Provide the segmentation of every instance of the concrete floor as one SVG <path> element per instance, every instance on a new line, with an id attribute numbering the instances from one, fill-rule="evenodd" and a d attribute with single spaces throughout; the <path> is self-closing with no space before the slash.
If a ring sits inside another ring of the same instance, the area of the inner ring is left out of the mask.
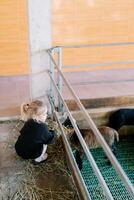
<path id="1" fill-rule="evenodd" d="M 11 135 L 15 133 L 11 131 L 14 129 L 15 123 L 10 123 L 6 122 L 0 124 L 0 199 L 11 199 L 8 197 L 11 197 L 14 192 L 17 188 L 18 181 L 17 174 L 21 173 L 23 166 L 17 158 L 14 150 L 12 141 L 11 136 Z"/>

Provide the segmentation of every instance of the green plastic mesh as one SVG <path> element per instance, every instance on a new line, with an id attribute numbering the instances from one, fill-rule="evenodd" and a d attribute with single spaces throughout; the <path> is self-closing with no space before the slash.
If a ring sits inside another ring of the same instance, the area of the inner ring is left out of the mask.
<path id="1" fill-rule="evenodd" d="M 98 149 L 92 149 L 91 151 L 94 158 L 111 192 L 115 200 L 132 200 L 132 199 L 127 191 L 124 186 L 124 185 L 120 179 L 112 166 L 107 164 L 105 157 L 104 151 L 100 148 L 96 148 Z M 119 143 L 116 145 L 117 149 L 117 156 L 116 156 L 119 162 L 126 173 L 133 185 L 134 183 L 134 136 L 132 137 L 128 136 L 124 138 L 121 138 Z M 86 184 L 88 190 L 90 194 L 92 199 L 97 200 L 105 200 L 106 198 L 103 193 L 102 189 L 95 175 L 86 158 L 86 156 L 84 156 L 83 163 L 83 168 L 81 172 Z"/>

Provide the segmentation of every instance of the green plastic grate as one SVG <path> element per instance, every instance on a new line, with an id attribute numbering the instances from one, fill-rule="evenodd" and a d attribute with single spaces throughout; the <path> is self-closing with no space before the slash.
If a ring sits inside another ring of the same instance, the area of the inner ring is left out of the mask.
<path id="1" fill-rule="evenodd" d="M 92 149 L 91 151 L 94 158 L 106 182 L 115 200 L 132 200 L 132 199 L 126 189 L 122 182 L 115 171 L 113 167 L 107 164 L 105 159 L 105 155 L 104 151 L 100 148 L 96 148 L 98 149 Z M 121 138 L 119 143 L 115 146 L 117 146 L 117 158 L 123 169 L 126 173 L 131 182 L 134 184 L 134 136 L 131 135 L 124 138 Z M 106 198 L 103 193 L 102 189 L 95 175 L 86 158 L 86 156 L 84 156 L 83 163 L 83 168 L 81 172 L 88 190 L 92 199 L 95 200 L 105 200 Z"/>

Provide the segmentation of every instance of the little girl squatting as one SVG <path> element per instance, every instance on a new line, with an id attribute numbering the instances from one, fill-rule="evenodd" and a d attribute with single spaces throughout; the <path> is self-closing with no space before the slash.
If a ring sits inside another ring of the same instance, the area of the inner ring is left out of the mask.
<path id="1" fill-rule="evenodd" d="M 46 152 L 48 143 L 49 144 L 54 144 L 56 139 L 56 135 L 54 131 L 53 130 L 49 130 L 47 124 L 44 122 L 46 122 L 47 114 L 47 109 L 46 105 L 44 105 L 42 101 L 37 100 L 27 104 L 22 104 L 21 107 L 21 118 L 26 122 L 20 131 L 20 135 L 17 140 L 15 144 L 15 148 L 16 152 L 21 158 L 26 159 L 32 159 L 34 165 L 35 164 L 39 164 L 43 162 L 47 159 L 48 156 Z"/>

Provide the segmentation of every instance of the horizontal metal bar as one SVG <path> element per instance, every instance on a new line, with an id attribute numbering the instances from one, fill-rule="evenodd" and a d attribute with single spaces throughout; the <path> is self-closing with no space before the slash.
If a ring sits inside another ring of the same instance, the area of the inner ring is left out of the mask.
<path id="1" fill-rule="evenodd" d="M 49 49 L 51 49 L 60 48 L 58 47 L 63 48 L 84 48 L 97 47 L 101 47 L 105 46 L 103 47 L 108 46 L 121 46 L 130 45 L 134 45 L 134 42 L 114 42 L 112 43 L 101 43 L 89 44 L 75 45 L 66 45 L 56 46 Z"/>
<path id="2" fill-rule="evenodd" d="M 98 141 L 104 150 L 107 156 L 111 162 L 114 167 L 116 171 L 119 175 L 125 186 L 133 198 L 134 198 L 134 188 L 131 182 L 130 181 L 122 168 L 114 155 L 111 151 L 109 147 L 104 139 L 100 133 L 98 129 L 91 118 L 88 113 L 84 107 L 81 103 L 78 97 L 75 93 L 70 85 L 59 68 L 58 67 L 55 61 L 49 52 L 48 50 L 49 55 L 51 58 L 56 68 L 61 75 L 63 79 L 66 84 L 72 95 L 76 101 L 76 102 L 83 114 L 89 126 L 93 131 Z"/>
<path id="3" fill-rule="evenodd" d="M 76 133 L 83 148 L 89 162 L 99 181 L 100 185 L 101 185 L 104 192 L 108 200 L 113 200 L 112 194 L 111 193 L 101 173 L 91 153 L 80 132 L 80 130 L 79 130 L 77 125 L 75 121 L 74 123 L 73 117 L 69 110 L 67 105 L 64 100 L 60 92 L 57 87 L 55 82 L 51 76 L 50 72 L 49 71 L 49 76 L 50 76 L 52 83 L 53 81 L 54 86 L 60 97 L 64 105 L 70 119 L 76 132 Z"/>
<path id="4" fill-rule="evenodd" d="M 88 191 L 82 176 L 76 162 L 70 146 L 65 133 L 64 134 L 64 130 L 58 116 L 57 112 L 55 110 L 53 103 L 48 95 L 49 103 L 50 101 L 52 108 L 53 106 L 54 116 L 55 118 L 58 123 L 62 134 L 61 135 L 63 140 L 64 146 L 66 150 L 71 167 L 72 171 L 71 172 L 73 176 L 74 174 L 76 181 L 75 179 L 76 183 L 76 184 L 79 189 L 80 194 L 81 198 L 81 199 L 86 200 L 91 200 L 91 198 Z"/>
<path id="5" fill-rule="evenodd" d="M 85 81 L 81 82 L 83 81 L 79 82 L 81 81 L 77 82 L 71 83 L 72 86 L 81 85 L 86 85 L 93 84 L 91 85 L 96 84 L 112 84 L 123 83 L 134 82 L 134 79 L 123 79 L 121 80 L 114 80 L 116 81 L 111 80 L 107 80 L 93 81 Z"/>
<path id="6" fill-rule="evenodd" d="M 117 65 L 121 65 L 134 64 L 134 60 L 130 61 L 120 61 L 114 62 L 110 61 L 112 62 L 97 63 L 88 64 L 74 65 L 69 66 L 68 64 L 68 66 L 64 65 L 63 64 L 62 68 L 78 68 L 87 67 L 91 68 L 92 66 L 92 68 L 102 66 L 102 67 L 105 66 Z"/>

